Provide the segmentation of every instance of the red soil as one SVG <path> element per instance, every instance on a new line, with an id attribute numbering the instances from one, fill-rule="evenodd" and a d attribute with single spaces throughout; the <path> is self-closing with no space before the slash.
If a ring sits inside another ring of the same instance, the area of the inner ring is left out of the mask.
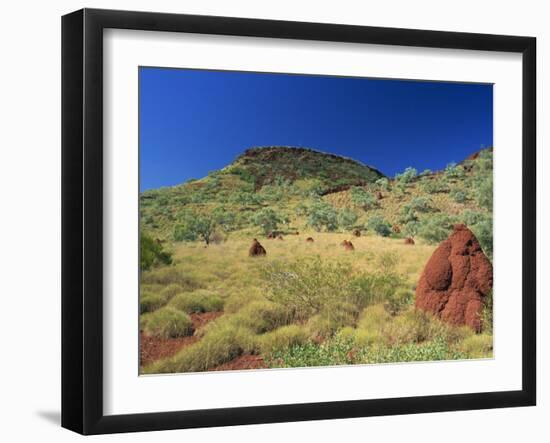
<path id="1" fill-rule="evenodd" d="M 169 357 L 175 354 L 180 350 L 200 340 L 196 335 L 187 337 L 171 338 L 166 339 L 148 336 L 140 330 L 140 365 L 146 365 L 160 359 Z M 199 313 L 191 314 L 191 318 L 195 331 L 199 329 L 211 321 L 221 316 L 224 312 L 208 312 L 206 313 Z"/>
<path id="2" fill-rule="evenodd" d="M 263 369 L 267 367 L 262 357 L 257 355 L 244 354 L 237 357 L 230 361 L 210 369 L 212 371 L 240 370 L 255 369 Z"/>

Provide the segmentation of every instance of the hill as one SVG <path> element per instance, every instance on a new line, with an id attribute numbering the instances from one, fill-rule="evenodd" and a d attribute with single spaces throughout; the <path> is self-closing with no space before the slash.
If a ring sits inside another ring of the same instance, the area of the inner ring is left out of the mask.
<path id="1" fill-rule="evenodd" d="M 334 188 L 340 188 L 367 184 L 381 178 L 383 174 L 371 167 L 349 158 L 305 148 L 285 147 L 261 147 L 248 149 L 242 154 L 229 166 L 223 171 L 239 175 L 249 182 L 254 184 L 256 190 L 267 184 L 279 183 L 284 180 L 292 183 L 302 180 L 317 180 L 322 193 Z"/>
<path id="2" fill-rule="evenodd" d="M 430 242 L 441 241 L 449 232 L 453 223 L 465 223 L 473 229 L 490 256 L 492 249 L 491 241 L 492 221 L 492 149 L 482 150 L 459 164 L 449 164 L 445 170 L 418 172 L 411 167 L 391 180 L 375 169 L 354 160 L 305 148 L 267 147 L 247 149 L 229 165 L 201 179 L 188 181 L 180 185 L 143 192 L 140 197 L 141 223 L 142 232 L 165 241 L 193 241 L 202 238 L 195 225 L 200 221 L 207 231 L 205 243 L 230 237 L 245 238 L 265 235 L 273 231 L 284 233 L 311 230 L 315 231 L 346 232 L 356 229 L 385 235 L 419 237 Z"/>

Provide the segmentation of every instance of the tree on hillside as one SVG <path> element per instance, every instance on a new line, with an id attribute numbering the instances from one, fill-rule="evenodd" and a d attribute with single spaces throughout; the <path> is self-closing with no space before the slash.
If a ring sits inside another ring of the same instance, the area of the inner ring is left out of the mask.
<path id="1" fill-rule="evenodd" d="M 230 199 L 231 203 L 237 204 L 243 206 L 259 206 L 262 202 L 261 197 L 257 194 L 253 192 L 239 191 L 241 192 L 236 192 L 232 195 Z"/>
<path id="2" fill-rule="evenodd" d="M 383 177 L 375 181 L 375 183 L 381 190 L 390 191 L 390 189 L 391 189 L 389 180 L 385 177 Z"/>
<path id="3" fill-rule="evenodd" d="M 348 208 L 344 208 L 339 214 L 339 224 L 342 226 L 346 229 L 352 229 L 355 225 L 357 221 L 358 217 L 356 213 L 350 209 Z"/>
<path id="4" fill-rule="evenodd" d="M 308 224 L 317 231 L 321 231 L 322 227 L 329 231 L 333 231 L 338 229 L 338 213 L 331 205 L 323 201 L 319 201 L 312 204 L 309 210 Z"/>
<path id="5" fill-rule="evenodd" d="M 371 209 L 377 206 L 377 200 L 372 194 L 361 187 L 353 187 L 351 190 L 351 199 L 354 204 L 360 207 L 365 210 Z"/>
<path id="6" fill-rule="evenodd" d="M 445 169 L 445 175 L 449 178 L 463 178 L 465 174 L 464 169 L 463 167 L 456 164 L 456 163 L 452 162 L 447 165 Z"/>
<path id="7" fill-rule="evenodd" d="M 194 241 L 200 239 L 209 245 L 216 226 L 213 218 L 194 213 L 184 213 L 182 217 L 181 222 L 174 227 L 174 239 L 177 241 Z"/>
<path id="8" fill-rule="evenodd" d="M 406 184 L 411 182 L 417 175 L 417 171 L 415 168 L 411 167 L 407 167 L 404 171 L 404 172 L 400 174 L 396 174 L 395 178 L 399 183 Z"/>
<path id="9" fill-rule="evenodd" d="M 390 235 L 392 231 L 391 226 L 381 215 L 374 215 L 368 220 L 367 227 L 372 230 L 376 233 L 381 236 L 386 237 Z"/>
<path id="10" fill-rule="evenodd" d="M 224 206 L 217 206 L 212 212 L 212 217 L 216 225 L 220 227 L 223 231 L 228 232 L 232 231 L 236 229 L 236 215 Z"/>
<path id="11" fill-rule="evenodd" d="M 264 208 L 253 215 L 252 220 L 253 224 L 261 228 L 264 234 L 266 235 L 277 230 L 278 225 L 283 222 L 282 218 L 273 209 L 269 208 Z"/>

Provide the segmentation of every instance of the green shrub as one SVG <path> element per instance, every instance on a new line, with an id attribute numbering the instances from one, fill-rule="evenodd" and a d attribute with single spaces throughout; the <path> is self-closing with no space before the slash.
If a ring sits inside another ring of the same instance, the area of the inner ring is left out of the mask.
<path id="1" fill-rule="evenodd" d="M 367 225 L 368 229 L 373 230 L 377 234 L 381 236 L 386 237 L 390 235 L 392 231 L 391 226 L 381 215 L 373 215 L 368 221 Z"/>
<path id="2" fill-rule="evenodd" d="M 211 237 L 215 230 L 216 226 L 214 218 L 189 211 L 185 211 L 181 216 L 180 223 L 175 225 L 173 233 L 174 240 L 179 241 L 195 241 L 199 239 L 203 241 L 208 245 L 210 243 Z"/>
<path id="3" fill-rule="evenodd" d="M 423 311 L 414 309 L 411 309 L 393 318 L 392 322 L 388 323 L 384 328 L 384 336 L 386 343 L 394 345 L 396 344 L 419 343 L 433 339 L 445 337 L 446 329 L 445 325 L 441 322 L 434 319 L 428 314 Z"/>
<path id="4" fill-rule="evenodd" d="M 423 197 L 415 197 L 406 204 L 402 206 L 400 215 L 399 219 L 399 223 L 405 224 L 418 221 L 418 213 L 425 213 L 431 211 L 433 202 L 429 198 Z"/>
<path id="5" fill-rule="evenodd" d="M 407 207 L 414 211 L 423 213 L 428 212 L 432 210 L 432 200 L 426 197 L 415 197 L 404 207 Z"/>
<path id="6" fill-rule="evenodd" d="M 423 191 L 429 194 L 449 192 L 449 186 L 447 180 L 445 176 L 426 176 L 422 181 L 420 186 Z"/>
<path id="7" fill-rule="evenodd" d="M 421 223 L 418 221 L 408 221 L 403 228 L 403 232 L 406 236 L 413 237 L 417 236 L 421 226 Z"/>
<path id="8" fill-rule="evenodd" d="M 309 211 L 309 210 L 308 206 L 303 203 L 299 203 L 295 208 L 295 214 L 299 217 L 307 216 Z"/>
<path id="9" fill-rule="evenodd" d="M 257 333 L 264 333 L 272 330 L 284 325 L 288 324 L 291 319 L 291 315 L 287 307 L 267 301 L 254 301 L 245 306 L 234 315 L 232 319 L 236 324 L 249 329 Z"/>
<path id="10" fill-rule="evenodd" d="M 159 293 L 155 293 L 145 292 L 140 295 L 140 313 L 146 313 L 155 311 L 160 308 L 166 303 L 166 299 Z"/>
<path id="11" fill-rule="evenodd" d="M 451 347 L 444 338 L 438 338 L 420 343 L 395 344 L 390 346 L 381 344 L 376 336 L 373 340 L 363 340 L 364 344 L 360 344 L 357 337 L 361 334 L 360 330 L 355 331 L 351 328 L 344 328 L 338 335 L 319 344 L 309 342 L 274 351 L 266 356 L 266 361 L 270 367 L 293 367 L 326 366 L 363 363 L 385 363 L 415 361 L 426 361 L 449 360 L 466 358 L 466 354 Z"/>
<path id="12" fill-rule="evenodd" d="M 269 208 L 264 208 L 253 215 L 252 220 L 253 224 L 261 229 L 264 235 L 266 235 L 277 230 L 278 225 L 282 222 L 281 218 L 273 209 Z"/>
<path id="13" fill-rule="evenodd" d="M 184 348 L 173 357 L 153 363 L 143 369 L 144 373 L 165 373 L 206 371 L 231 360 L 245 352 L 256 352 L 259 346 L 257 336 L 247 328 L 226 319 L 220 319 L 208 325 L 209 329 L 200 341 L 188 347 Z"/>
<path id="14" fill-rule="evenodd" d="M 261 274 L 264 281 L 266 292 L 266 298 L 289 309 L 298 318 L 304 319 L 319 312 L 323 307 L 338 299 L 345 301 L 351 297 L 351 289 L 348 283 L 352 274 L 352 270 L 349 264 L 325 262 L 318 257 L 313 257 L 290 262 L 273 262 L 262 269 Z"/>
<path id="15" fill-rule="evenodd" d="M 306 326 L 309 334 L 313 339 L 325 339 L 332 336 L 345 326 L 351 326 L 355 325 L 359 313 L 356 305 L 344 302 L 326 306 L 320 313 L 310 318 Z"/>
<path id="16" fill-rule="evenodd" d="M 147 321 L 144 326 L 144 330 L 147 335 L 162 338 L 174 338 L 192 335 L 194 331 L 192 322 L 189 316 L 182 312 L 169 307 L 165 307 L 154 312 L 148 315 Z"/>
<path id="17" fill-rule="evenodd" d="M 386 177 L 383 177 L 375 181 L 375 183 L 378 187 L 378 188 L 382 190 L 389 191 L 391 190 L 390 182 L 389 181 Z"/>
<path id="18" fill-rule="evenodd" d="M 157 285 L 153 286 L 157 288 L 155 291 L 148 289 L 144 289 L 140 291 L 140 313 L 152 312 L 163 306 L 176 294 L 182 291 L 182 286 L 175 284 L 171 284 L 160 290 Z M 151 285 L 143 285 L 147 287 L 151 287 Z"/>
<path id="19" fill-rule="evenodd" d="M 438 213 L 424 219 L 418 231 L 418 235 L 430 243 L 438 243 L 444 240 L 449 236 L 456 221 L 455 218 L 443 213 Z"/>
<path id="20" fill-rule="evenodd" d="M 372 194 L 361 187 L 353 187 L 351 190 L 351 199 L 354 204 L 362 209 L 367 210 L 374 208 L 378 205 L 376 198 Z"/>
<path id="21" fill-rule="evenodd" d="M 277 350 L 265 356 L 266 363 L 272 368 L 281 367 L 298 367 L 329 366 L 347 364 L 353 364 L 359 362 L 362 354 L 356 349 L 353 341 L 337 336 L 332 339 L 319 344 L 308 342 Z"/>
<path id="22" fill-rule="evenodd" d="M 467 196 L 465 192 L 461 190 L 457 189 L 458 190 L 455 190 L 450 193 L 450 197 L 456 202 L 459 203 L 463 203 L 467 200 Z"/>
<path id="23" fill-rule="evenodd" d="M 358 321 L 357 328 L 357 339 L 359 344 L 363 346 L 377 342 L 383 341 L 384 333 L 384 329 L 391 321 L 391 315 L 386 310 L 383 305 L 380 304 L 376 305 L 368 306 L 362 313 Z"/>
<path id="24" fill-rule="evenodd" d="M 313 227 L 316 231 L 320 231 L 324 228 L 328 231 L 334 231 L 338 229 L 338 213 L 331 205 L 323 201 L 317 201 L 312 204 L 309 209 L 308 221 L 307 222 L 309 226 Z"/>
<path id="25" fill-rule="evenodd" d="M 190 313 L 199 313 L 223 310 L 224 303 L 223 299 L 213 292 L 205 289 L 198 289 L 192 292 L 184 292 L 177 295 L 171 300 L 170 305 L 176 309 Z"/>
<path id="26" fill-rule="evenodd" d="M 488 210 L 492 212 L 493 202 L 493 179 L 492 174 L 483 179 L 479 180 L 475 183 L 474 192 L 474 197 L 479 206 Z"/>
<path id="27" fill-rule="evenodd" d="M 142 233 L 140 235 L 140 269 L 143 271 L 151 269 L 152 267 L 162 265 L 162 264 L 167 265 L 172 263 L 172 254 L 164 250 L 160 242 L 155 240 L 146 234 Z"/>
<path id="28" fill-rule="evenodd" d="M 396 174 L 395 179 L 402 184 L 406 184 L 412 182 L 414 178 L 416 178 L 417 174 L 417 170 L 416 169 L 411 167 L 407 167 L 404 171 L 404 172 L 400 174 Z"/>
<path id="29" fill-rule="evenodd" d="M 453 179 L 458 179 L 463 178 L 465 174 L 464 169 L 463 167 L 453 162 L 454 163 L 449 163 L 446 167 L 444 172 L 446 176 L 447 177 Z"/>
<path id="30" fill-rule="evenodd" d="M 151 313 L 144 313 L 139 315 L 139 326 L 140 332 L 144 330 L 147 324 L 148 320 L 151 315 Z"/>
<path id="31" fill-rule="evenodd" d="M 363 357 L 365 363 L 390 363 L 397 362 L 428 361 L 453 360 L 466 358 L 465 354 L 456 351 L 451 348 L 445 340 L 440 339 L 420 344 L 407 344 L 388 347 L 383 346 L 379 347 L 370 347 Z"/>
<path id="32" fill-rule="evenodd" d="M 224 300 L 224 312 L 229 313 L 233 313 L 237 312 L 245 306 L 253 301 L 264 300 L 263 296 L 257 292 L 240 292 L 234 293 Z"/>
<path id="33" fill-rule="evenodd" d="M 487 334 L 484 333 L 480 334 L 475 334 L 467 338 L 460 342 L 458 346 L 459 350 L 463 353 L 469 358 L 488 358 L 492 357 L 493 343 L 493 338 L 492 334 Z"/>
<path id="34" fill-rule="evenodd" d="M 264 334 L 259 337 L 259 345 L 261 352 L 267 354 L 294 346 L 304 344 L 309 340 L 306 331 L 300 326 L 294 324 L 292 325 L 283 326 L 270 332 Z"/>
<path id="35" fill-rule="evenodd" d="M 346 229 L 352 229 L 355 225 L 357 221 L 358 218 L 356 213 L 352 210 L 348 208 L 344 208 L 339 214 L 339 224 Z"/>
<path id="36" fill-rule="evenodd" d="M 160 295 L 164 298 L 165 302 L 167 302 L 171 299 L 177 294 L 183 291 L 183 288 L 178 284 L 170 284 L 164 288 L 160 291 Z"/>
<path id="37" fill-rule="evenodd" d="M 175 267 L 165 267 L 141 273 L 141 284 L 150 285 L 159 285 L 166 286 L 172 284 L 177 284 L 184 290 L 191 290 L 199 288 L 201 285 L 197 282 L 195 278 L 185 274 Z"/>
<path id="38" fill-rule="evenodd" d="M 403 278 L 399 275 L 391 270 L 391 268 L 387 268 L 386 270 L 372 273 L 363 273 L 356 276 L 350 280 L 350 284 L 348 300 L 354 303 L 360 309 L 373 304 L 388 301 L 404 282 Z"/>
<path id="39" fill-rule="evenodd" d="M 485 254 L 492 260 L 493 248 L 493 223 L 492 214 L 483 212 L 467 210 L 462 215 L 462 219 L 466 225 L 470 228 L 478 240 Z"/>
<path id="40" fill-rule="evenodd" d="M 390 295 L 387 299 L 384 305 L 385 309 L 392 315 L 394 316 L 410 305 L 414 299 L 414 295 L 411 291 L 404 289 L 399 289 Z"/>
<path id="41" fill-rule="evenodd" d="M 225 232 L 231 232 L 237 228 L 237 215 L 224 206 L 218 206 L 213 210 L 211 215 L 216 225 L 220 228 Z M 216 243 L 213 237 L 211 242 Z"/>

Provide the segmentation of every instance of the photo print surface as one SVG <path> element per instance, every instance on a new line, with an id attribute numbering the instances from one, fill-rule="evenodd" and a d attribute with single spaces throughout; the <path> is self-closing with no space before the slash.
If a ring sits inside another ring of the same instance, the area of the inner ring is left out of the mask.
<path id="1" fill-rule="evenodd" d="M 308 367 L 493 358 L 493 255 L 493 85 L 467 83 L 144 67 L 139 68 L 140 289 L 139 294 L 140 374 L 154 374 Z"/>

